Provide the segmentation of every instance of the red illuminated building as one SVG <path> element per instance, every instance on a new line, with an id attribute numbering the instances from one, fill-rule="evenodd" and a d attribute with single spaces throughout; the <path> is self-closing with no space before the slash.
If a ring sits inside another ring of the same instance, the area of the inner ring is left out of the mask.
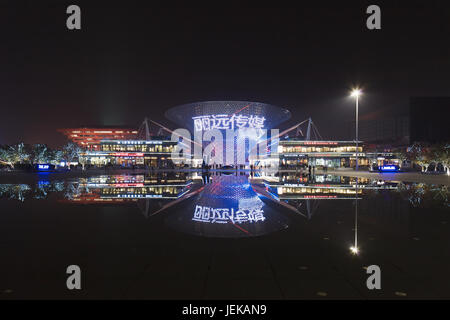
<path id="1" fill-rule="evenodd" d="M 83 127 L 81 128 L 75 128 L 59 129 L 58 131 L 64 134 L 68 139 L 77 144 L 81 147 L 85 149 L 92 150 L 100 150 L 100 142 L 103 140 L 131 140 L 136 139 L 138 131 L 129 127 L 125 128 L 119 127 Z"/>

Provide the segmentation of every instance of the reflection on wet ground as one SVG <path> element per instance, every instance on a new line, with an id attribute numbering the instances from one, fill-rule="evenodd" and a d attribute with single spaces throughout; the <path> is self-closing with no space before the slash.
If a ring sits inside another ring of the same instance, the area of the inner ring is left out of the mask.
<path id="1" fill-rule="evenodd" d="M 444 272 L 450 266 L 449 247 L 449 193 L 446 186 L 394 182 L 328 175 L 307 176 L 296 173 L 259 174 L 255 176 L 240 171 L 229 174 L 193 172 L 161 172 L 150 174 L 108 175 L 63 179 L 41 174 L 36 181 L 20 184 L 0 184 L 0 249 L 0 298 L 291 298 L 449 298 L 450 281 Z M 85 272 L 84 289 L 76 293 L 65 290 L 65 267 L 77 263 Z M 382 291 L 367 290 L 365 267 L 375 263 L 382 268 Z"/>
<path id="2" fill-rule="evenodd" d="M 223 175 L 223 176 L 208 177 L 208 182 L 200 188 L 196 197 L 191 197 L 187 203 L 180 203 L 166 219 L 167 224 L 181 231 L 196 235 L 214 237 L 235 237 L 257 236 L 287 228 L 287 218 L 279 212 L 284 207 L 272 208 L 265 202 L 267 198 L 257 193 L 246 176 Z"/>

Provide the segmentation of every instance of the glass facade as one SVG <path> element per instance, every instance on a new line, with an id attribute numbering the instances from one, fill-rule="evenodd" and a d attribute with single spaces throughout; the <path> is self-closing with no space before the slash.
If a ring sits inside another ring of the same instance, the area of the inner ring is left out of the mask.
<path id="1" fill-rule="evenodd" d="M 159 168 L 167 168 L 173 165 L 171 158 L 171 152 L 175 149 L 176 143 L 169 140 L 105 140 L 100 143 L 98 151 L 87 151 L 81 155 L 86 164 L 97 166 L 110 165 L 114 166 L 127 167 L 141 166 Z"/>
<path id="2" fill-rule="evenodd" d="M 171 153 L 173 150 L 176 144 L 169 142 L 162 144 L 148 144 L 144 143 L 134 144 L 120 144 L 116 143 L 102 142 L 101 145 L 101 151 L 110 152 L 133 152 L 156 153 Z"/>
<path id="3" fill-rule="evenodd" d="M 354 152 L 356 151 L 356 147 L 355 145 L 351 146 L 352 145 L 336 146 L 314 146 L 294 145 L 282 145 L 281 148 L 281 153 L 285 154 L 288 153 L 301 153 L 324 152 L 334 152 L 338 153 L 345 152 Z M 359 146 L 358 148 L 358 152 L 362 152 L 363 148 Z"/>
<path id="4" fill-rule="evenodd" d="M 369 161 L 363 151 L 363 146 L 359 145 L 357 149 L 354 141 L 326 141 L 280 140 L 278 150 L 280 158 L 280 167 L 289 169 L 297 167 L 307 167 L 338 168 L 355 167 L 356 163 L 356 153 L 358 153 L 358 166 L 369 166 Z"/>

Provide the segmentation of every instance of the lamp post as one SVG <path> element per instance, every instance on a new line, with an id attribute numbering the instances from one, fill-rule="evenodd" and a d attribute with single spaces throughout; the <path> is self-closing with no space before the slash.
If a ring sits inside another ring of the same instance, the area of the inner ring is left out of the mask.
<path id="1" fill-rule="evenodd" d="M 356 163 L 355 170 L 358 171 L 358 115 L 358 109 L 359 97 L 362 93 L 360 89 L 356 88 L 351 92 L 351 96 L 356 98 L 355 99 L 356 115 L 355 120 L 356 118 L 355 131 L 356 152 L 355 155 Z M 357 217 L 358 219 L 358 177 L 356 177 L 356 186 L 355 191 L 356 195 L 355 202 L 355 215 L 354 238 L 354 245 L 350 249 L 353 254 L 356 255 L 359 253 L 359 250 L 357 242 L 358 222 Z"/>
<path id="2" fill-rule="evenodd" d="M 352 90 L 351 95 L 353 97 L 355 97 L 356 115 L 355 119 L 356 119 L 355 131 L 356 145 L 356 165 L 355 169 L 357 172 L 359 167 L 358 164 L 358 109 L 359 97 L 362 93 L 360 89 L 356 88 L 357 89 Z"/>

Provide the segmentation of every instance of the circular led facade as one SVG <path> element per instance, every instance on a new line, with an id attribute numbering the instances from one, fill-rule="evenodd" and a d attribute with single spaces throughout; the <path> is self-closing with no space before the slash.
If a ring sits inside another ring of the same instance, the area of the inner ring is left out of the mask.
<path id="1" fill-rule="evenodd" d="M 181 127 L 193 131 L 216 129 L 230 129 L 251 128 L 270 129 L 287 120 L 291 117 L 291 113 L 286 109 L 265 103 L 245 101 L 205 101 L 186 104 L 174 107 L 168 110 L 165 114 L 168 119 L 174 122 Z"/>

